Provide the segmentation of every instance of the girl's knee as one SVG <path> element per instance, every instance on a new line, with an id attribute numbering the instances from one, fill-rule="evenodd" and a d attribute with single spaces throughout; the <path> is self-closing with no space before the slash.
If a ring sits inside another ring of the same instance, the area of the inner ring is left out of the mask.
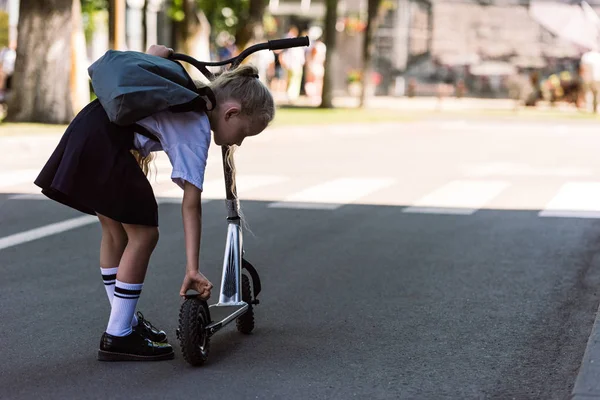
<path id="1" fill-rule="evenodd" d="M 127 245 L 128 239 L 127 234 L 121 223 L 104 216 L 98 214 L 102 229 L 103 240 L 106 239 L 115 246 L 124 247 Z"/>
<path id="2" fill-rule="evenodd" d="M 153 227 L 148 230 L 147 236 L 148 234 L 148 242 L 153 248 L 157 245 L 159 238 L 159 231 L 158 227 Z"/>
<path id="3" fill-rule="evenodd" d="M 158 242 L 159 238 L 159 232 L 158 227 L 142 226 L 129 226 L 125 228 L 130 244 L 149 248 L 154 249 Z"/>

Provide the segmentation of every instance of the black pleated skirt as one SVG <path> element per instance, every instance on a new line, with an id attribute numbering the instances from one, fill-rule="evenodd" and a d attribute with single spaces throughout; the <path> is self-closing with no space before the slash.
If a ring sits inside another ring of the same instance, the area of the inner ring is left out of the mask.
<path id="1" fill-rule="evenodd" d="M 93 215 L 100 214 L 122 223 L 152 226 L 158 226 L 158 206 L 151 186 L 130 150 L 133 144 L 133 132 L 130 128 L 118 126 L 110 122 L 107 115 L 97 99 L 89 104 L 76 116 L 68 127 L 56 148 L 34 182 L 47 197 L 84 213 Z"/>

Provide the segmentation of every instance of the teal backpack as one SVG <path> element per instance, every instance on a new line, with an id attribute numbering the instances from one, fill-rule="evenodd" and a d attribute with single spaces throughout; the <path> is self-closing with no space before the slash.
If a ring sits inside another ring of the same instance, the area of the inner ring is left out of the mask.
<path id="1" fill-rule="evenodd" d="M 136 122 L 157 112 L 168 110 L 175 112 L 183 112 L 197 110 L 210 110 L 214 108 L 216 101 L 214 94 L 208 86 L 197 88 L 193 80 L 182 65 L 177 61 L 139 52 L 109 50 L 88 68 L 88 73 L 90 77 L 93 90 L 112 123 L 122 126 L 137 125 Z"/>

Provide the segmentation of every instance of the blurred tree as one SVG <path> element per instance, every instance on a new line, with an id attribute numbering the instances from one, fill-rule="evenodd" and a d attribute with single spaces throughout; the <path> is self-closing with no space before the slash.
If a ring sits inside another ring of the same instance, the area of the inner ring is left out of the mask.
<path id="1" fill-rule="evenodd" d="M 7 117 L 7 121 L 54 123 L 68 123 L 81 108 L 89 102 L 89 89 L 87 76 L 82 58 L 85 53 L 85 45 L 80 0 L 21 0 L 19 10 L 17 54 L 13 79 L 13 92 L 9 99 Z"/>
<path id="2" fill-rule="evenodd" d="M 104 11 L 108 10 L 108 0 L 81 0 L 81 7 L 83 20 L 84 30 L 87 43 L 91 40 L 93 33 L 97 28 L 95 23 L 94 14 L 99 11 Z"/>
<path id="3" fill-rule="evenodd" d="M 170 15 L 174 22 L 172 27 L 172 31 L 174 39 L 174 48 L 176 52 L 187 54 L 201 60 L 208 60 L 210 56 L 209 39 L 211 28 L 204 11 L 200 9 L 198 0 L 172 0 L 170 11 Z M 196 68 L 187 63 L 182 63 L 193 78 L 202 79 L 202 76 Z"/>
<path id="4" fill-rule="evenodd" d="M 254 28 L 263 24 L 263 16 L 265 12 L 268 0 L 192 0 L 191 3 L 195 3 L 196 9 L 203 12 L 211 26 L 211 41 L 215 42 L 218 35 L 223 32 L 227 33 L 235 38 L 237 49 L 244 49 L 253 38 Z M 190 10 L 190 5 L 185 3 L 189 0 L 173 0 L 168 14 L 176 21 L 180 22 L 185 19 L 185 9 Z"/>
<path id="5" fill-rule="evenodd" d="M 333 108 L 333 77 L 335 73 L 333 67 L 336 56 L 336 42 L 337 6 L 338 0 L 326 0 L 326 8 L 325 25 L 324 42 L 327 47 L 324 69 L 325 69 L 323 81 L 322 98 L 320 108 Z"/>
<path id="6" fill-rule="evenodd" d="M 148 43 L 148 24 L 147 15 L 149 3 L 148 0 L 143 0 L 142 15 L 142 49 L 146 50 L 146 49 L 152 44 Z"/>
<path id="7" fill-rule="evenodd" d="M 371 77 L 372 75 L 372 57 L 374 48 L 373 41 L 373 37 L 378 24 L 378 18 L 381 2 L 381 0 L 368 0 L 367 23 L 363 44 L 363 70 L 361 74 L 363 78 L 359 107 L 363 107 L 365 106 L 367 94 L 372 83 Z"/>
<path id="8" fill-rule="evenodd" d="M 235 37 L 238 48 L 241 49 L 245 48 L 249 42 L 255 39 L 255 28 L 262 26 L 263 18 L 267 4 L 267 0 L 248 0 L 248 7 L 243 10 L 240 14 L 239 22 L 236 31 Z"/>
<path id="9" fill-rule="evenodd" d="M 237 28 L 240 22 L 240 15 L 242 15 L 248 7 L 249 0 L 198 0 L 198 6 L 205 14 L 213 29 L 211 40 L 215 40 L 215 37 L 221 32 L 226 32 L 234 36 L 235 36 Z"/>
<path id="10" fill-rule="evenodd" d="M 108 0 L 108 5 L 107 3 L 109 18 L 108 26 L 109 36 L 109 48 L 117 50 L 124 50 L 126 44 L 125 41 L 126 34 L 125 33 L 125 24 L 126 0 Z"/>

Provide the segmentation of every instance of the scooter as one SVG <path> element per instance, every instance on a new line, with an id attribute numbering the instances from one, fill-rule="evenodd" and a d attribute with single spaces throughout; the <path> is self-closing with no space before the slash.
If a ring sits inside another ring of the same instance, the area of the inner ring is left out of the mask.
<path id="1" fill-rule="evenodd" d="M 234 320 L 238 331 L 244 334 L 250 334 L 254 328 L 254 306 L 259 304 L 258 295 L 261 290 L 260 278 L 256 269 L 244 257 L 243 240 L 239 212 L 239 201 L 233 179 L 233 172 L 227 161 L 228 146 L 222 146 L 222 156 L 225 182 L 227 218 L 228 225 L 219 298 L 218 303 L 210 305 L 197 294 L 186 294 L 185 299 L 180 308 L 177 336 L 184 359 L 193 366 L 200 366 L 209 358 L 210 340 L 214 334 Z M 310 46 L 308 37 L 274 40 L 254 45 L 244 50 L 236 57 L 218 62 L 201 62 L 187 55 L 176 53 L 171 56 L 172 59 L 190 63 L 211 81 L 215 79 L 215 75 L 206 67 L 216 67 L 231 64 L 230 69 L 238 67 L 245 58 L 256 51 L 267 50 L 280 50 L 295 47 Z"/>

